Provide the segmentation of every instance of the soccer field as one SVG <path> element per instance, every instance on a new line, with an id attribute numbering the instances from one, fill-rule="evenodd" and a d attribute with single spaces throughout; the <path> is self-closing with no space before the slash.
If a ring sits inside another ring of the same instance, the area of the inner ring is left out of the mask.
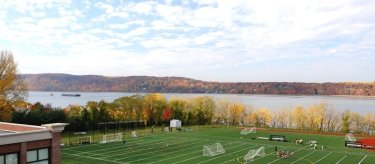
<path id="1" fill-rule="evenodd" d="M 85 163 L 89 164 L 98 163 L 104 164 L 105 163 L 157 163 L 161 164 L 170 163 L 179 163 L 183 164 L 200 163 L 209 163 L 213 164 L 222 163 L 245 163 L 244 157 L 250 149 L 257 149 L 263 146 L 265 149 L 265 156 L 256 156 L 253 161 L 247 163 L 299 163 L 320 163 L 324 164 L 329 163 L 345 163 L 349 164 L 356 163 L 374 163 L 375 159 L 375 153 L 364 149 L 348 148 L 344 147 L 344 136 L 331 136 L 325 135 L 267 131 L 265 130 L 258 130 L 254 133 L 246 135 L 240 135 L 241 128 L 211 128 L 207 130 L 184 132 L 170 132 L 145 135 L 134 138 L 126 137 L 126 143 L 119 142 L 115 142 L 103 144 L 89 144 L 78 146 L 62 147 L 62 163 Z M 210 157 L 204 156 L 202 150 L 204 145 L 210 145 L 216 143 L 220 143 L 225 150 L 225 153 Z M 263 140 L 255 140 L 254 137 L 269 137 L 270 134 L 283 135 L 292 142 L 283 142 Z M 305 141 L 317 141 L 319 145 L 316 150 L 312 148 L 307 144 L 295 145 L 294 139 L 302 139 Z M 278 150 L 293 152 L 295 155 L 285 159 L 277 158 L 275 150 L 276 145 Z M 320 146 L 325 146 L 326 148 L 322 150 Z"/>

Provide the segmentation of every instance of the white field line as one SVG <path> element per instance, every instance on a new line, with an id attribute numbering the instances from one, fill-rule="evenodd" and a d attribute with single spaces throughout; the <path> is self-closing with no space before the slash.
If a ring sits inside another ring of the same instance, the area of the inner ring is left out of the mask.
<path id="1" fill-rule="evenodd" d="M 213 141 L 209 139 L 192 138 L 194 139 L 192 140 L 196 140 L 209 141 Z M 124 152 L 126 153 L 120 153 L 122 154 L 115 153 L 117 154 L 112 156 L 126 155 L 128 153 Z M 186 138 L 181 140 L 192 139 L 191 137 L 181 137 L 180 135 L 180 138 Z M 224 144 L 222 145 L 225 145 L 235 143 L 239 143 L 235 141 L 236 142 L 231 142 Z M 143 150 L 138 150 L 140 151 L 149 150 L 147 149 L 141 149 Z M 127 158 L 131 158 L 135 156 L 131 156 L 127 157 Z M 122 159 L 115 159 L 117 160 L 121 160 L 126 158 L 121 158 Z M 247 144 L 254 145 L 254 144 L 247 143 Z M 148 147 L 151 145 L 145 145 Z M 178 156 L 175 156 L 172 158 L 176 157 Z M 227 142 L 229 141 L 224 141 Z M 152 149 L 151 147 L 150 149 Z M 132 153 L 134 153 L 133 151 Z M 196 153 L 195 151 L 194 153 Z M 191 154 L 190 152 L 189 154 Z M 184 155 L 183 153 L 182 155 Z M 106 157 L 108 157 L 107 155 Z"/>
<path id="2" fill-rule="evenodd" d="M 185 155 L 197 153 L 197 151 L 193 151 L 193 152 L 186 153 L 178 155 L 168 158 L 166 158 L 159 160 L 151 162 L 149 164 L 158 162 L 171 159 L 181 156 L 184 156 Z M 200 146 L 196 146 L 191 148 L 180 150 L 181 151 L 190 149 L 195 148 L 202 147 L 202 145 L 198 145 Z M 180 151 L 176 151 L 174 152 L 178 152 Z"/>
<path id="3" fill-rule="evenodd" d="M 248 142 L 249 140 L 244 139 L 244 141 L 235 141 L 235 143 L 244 143 L 253 145 L 266 146 L 275 146 L 274 144 L 270 143 L 264 143 L 258 144 L 260 143 L 254 144 L 256 143 L 250 143 Z M 188 134 L 191 136 L 197 137 L 195 136 L 204 137 L 210 137 L 212 138 L 213 136 L 206 135 L 194 134 Z M 219 137 L 219 139 L 228 138 L 223 140 L 218 140 L 224 142 L 228 142 L 228 140 L 232 140 L 235 138 L 227 137 Z M 291 146 L 281 145 L 284 147 L 293 147 L 293 145 Z M 204 139 L 207 140 L 214 140 L 212 139 Z M 216 141 L 218 137 L 216 137 L 215 139 Z M 272 142 L 276 142 L 274 141 L 269 141 Z M 256 141 L 255 139 L 254 141 Z"/>
<path id="4" fill-rule="evenodd" d="M 158 143 L 153 144 L 141 143 L 142 146 L 136 147 L 138 150 L 139 151 L 132 151 L 134 152 L 143 151 L 151 149 L 153 149 L 153 147 L 151 146 L 163 145 L 167 142 L 160 142 L 160 140 L 156 140 L 154 141 Z M 118 152 L 118 149 L 104 153 L 100 153 L 103 154 L 111 154 L 113 155 L 108 155 L 105 157 L 109 157 L 120 156 L 125 154 L 128 152 L 120 153 L 112 153 L 114 152 Z M 121 145 L 116 148 L 121 147 L 130 147 L 130 145 L 124 145 L 126 146 Z M 178 140 L 173 140 L 176 141 L 187 141 L 183 139 L 176 139 Z M 170 141 L 170 138 L 167 138 L 169 139 L 165 139 L 168 141 Z M 197 141 L 193 139 L 192 139 L 191 141 Z M 151 143 L 150 141 L 149 143 Z M 154 143 L 153 141 L 152 143 Z"/>
<path id="5" fill-rule="evenodd" d="M 361 164 L 363 160 L 368 156 L 366 155 L 357 163 L 360 164 Z"/>
<path id="6" fill-rule="evenodd" d="M 185 146 L 196 144 L 197 143 L 192 142 L 191 144 L 186 144 L 179 146 L 175 147 L 171 147 L 173 146 L 167 148 L 156 151 L 143 153 L 142 154 L 138 154 L 133 156 L 125 157 L 117 159 L 114 159 L 117 161 L 132 157 L 138 156 L 142 155 L 153 154 L 157 152 L 164 151 L 170 149 L 174 149 Z M 146 158 L 141 158 L 143 159 L 139 159 L 142 160 Z M 145 150 L 140 150 L 143 151 Z"/>
<path id="7" fill-rule="evenodd" d="M 166 158 L 161 160 L 150 162 L 153 163 L 158 162 L 171 159 L 181 156 L 183 156 L 189 154 L 197 153 L 199 151 L 195 151 L 193 152 L 182 154 L 168 158 Z M 226 143 L 222 145 L 226 145 L 229 143 Z M 236 142 L 232 142 L 228 144 L 234 143 Z M 201 147 L 202 145 L 198 146 L 196 147 Z M 178 152 L 177 150 L 176 152 Z"/>
<path id="8" fill-rule="evenodd" d="M 194 157 L 183 160 L 176 162 L 175 162 L 171 164 L 176 164 L 182 162 L 191 160 L 196 158 L 203 157 L 201 156 L 198 156 Z M 239 144 L 241 145 L 234 146 L 227 149 L 231 149 L 235 147 L 242 146 L 243 146 L 243 144 Z"/>
<path id="9" fill-rule="evenodd" d="M 274 154 L 274 152 L 267 154 L 264 156 L 262 156 L 252 161 L 252 162 L 256 160 L 260 159 L 269 155 Z M 232 159 L 230 160 L 225 161 L 221 164 L 229 163 L 227 162 L 231 162 L 234 160 Z M 239 157 L 242 158 L 247 155 L 243 155 Z M 272 148 L 270 147 L 266 147 L 268 148 L 264 148 L 267 149 Z"/>
<path id="10" fill-rule="evenodd" d="M 136 160 L 130 161 L 129 161 L 130 163 L 143 160 L 145 159 L 152 158 L 163 155 L 171 154 L 181 151 L 188 150 L 193 148 L 202 147 L 202 145 L 198 145 L 200 146 L 191 147 L 186 149 L 182 149 L 178 151 L 168 152 L 170 153 L 164 153 L 160 155 L 153 156 L 149 156 L 149 157 Z M 190 145 L 194 145 L 198 143 L 202 142 L 204 141 L 200 141 L 190 144 L 185 145 L 185 144 L 178 147 L 182 147 Z M 147 153 L 149 154 L 153 154 L 155 152 L 149 152 L 151 153 Z M 173 149 L 177 147 L 171 147 L 169 148 L 173 148 Z M 163 149 L 163 151 L 165 150 L 167 149 Z M 187 154 L 182 154 L 185 155 Z M 195 151 L 194 153 L 196 153 Z M 132 157 L 134 157 L 133 155 Z"/>
<path id="11" fill-rule="evenodd" d="M 74 150 L 68 150 L 71 151 L 77 152 L 75 153 L 81 155 L 85 154 L 87 155 L 89 154 L 96 155 L 100 154 L 98 155 L 103 155 L 107 153 L 111 153 L 114 151 L 107 151 L 113 149 L 114 149 L 116 150 L 113 150 L 117 152 L 119 148 L 124 147 L 120 141 L 119 144 L 120 144 L 119 146 L 107 147 L 108 146 L 102 145 L 102 147 L 106 147 L 108 148 L 96 149 L 92 150 L 94 151 L 83 151 L 85 152 Z M 153 141 L 149 141 L 146 143 L 151 143 L 156 142 L 160 143 L 160 140 L 151 140 Z M 163 140 L 167 140 L 170 138 L 162 138 L 164 139 L 160 139 Z M 104 153 L 99 153 L 103 151 L 104 151 L 106 152 Z"/>
<path id="12" fill-rule="evenodd" d="M 85 158 L 97 160 L 102 161 L 116 163 L 122 163 L 120 162 L 115 161 L 111 160 L 108 160 L 100 158 L 93 157 L 89 156 L 83 156 L 76 154 L 62 153 L 63 154 L 70 156 L 76 156 L 81 158 Z"/>
<path id="13" fill-rule="evenodd" d="M 140 147 L 135 147 L 139 150 L 135 151 L 130 152 L 132 153 L 137 152 L 143 152 L 150 149 L 154 149 L 153 148 L 152 146 L 161 145 L 165 145 L 166 142 L 160 142 L 156 144 L 142 146 Z M 116 153 L 112 155 L 107 156 L 107 157 L 111 157 L 118 156 L 128 155 L 126 151 L 122 153 L 119 153 L 118 154 L 118 150 L 115 151 L 110 153 L 112 153 L 117 152 L 117 153 Z M 197 144 L 195 143 L 200 142 L 202 141 L 196 141 L 195 139 L 188 141 L 187 141 L 183 139 L 179 139 L 179 141 L 192 142 L 192 145 L 193 144 Z M 147 152 L 145 153 L 134 155 L 137 156 L 147 154 L 152 154 L 153 152 Z M 117 159 L 114 160 L 120 160 L 131 157 L 129 156 L 130 157 L 124 157 Z M 156 152 L 167 150 L 165 149 L 163 149 L 158 151 L 153 151 Z M 171 148 L 178 148 L 176 147 L 172 147 L 172 146 L 168 148 L 167 149 Z M 182 146 L 186 146 L 184 143 Z M 191 144 L 187 144 L 187 145 L 191 145 Z M 135 156 L 130 156 L 132 157 L 134 157 Z M 193 142 L 191 141 L 195 141 Z M 180 145 L 179 147 L 181 147 Z M 147 148 L 144 148 L 145 147 Z"/>
<path id="14" fill-rule="evenodd" d="M 60 149 L 63 150 L 70 150 L 84 147 L 91 146 L 96 146 L 100 147 L 104 144 L 99 143 L 95 143 L 93 144 L 83 145 L 79 145 L 71 147 L 67 147 Z M 139 138 L 132 138 L 126 141 L 134 140 L 138 140 Z M 147 138 L 156 137 L 154 136 L 146 136 L 144 137 L 141 138 Z M 161 135 L 163 135 L 162 133 Z"/>
<path id="15" fill-rule="evenodd" d="M 346 154 L 345 156 L 340 159 L 340 160 L 335 163 L 338 164 L 348 156 Z"/>
<path id="16" fill-rule="evenodd" d="M 108 149 L 114 148 L 115 147 L 111 147 L 97 150 L 94 149 L 94 151 L 83 152 L 78 150 L 71 150 L 73 149 L 85 147 L 89 146 L 96 147 L 108 147 L 104 144 L 88 144 L 90 145 L 85 145 L 69 148 L 65 148 L 61 150 L 74 151 L 82 153 L 95 152 Z M 148 141 L 151 142 L 155 142 L 153 141 Z M 164 139 L 163 137 L 162 141 Z M 122 142 L 117 142 L 120 143 Z M 157 141 L 156 139 L 155 141 Z"/>
<path id="17" fill-rule="evenodd" d="M 85 153 L 79 152 L 75 153 L 84 155 L 83 154 L 87 156 L 99 156 L 99 155 L 103 158 L 108 158 L 114 156 L 124 155 L 125 154 L 129 152 L 120 151 L 123 153 L 119 153 L 119 149 L 123 149 L 124 146 L 121 143 L 121 146 L 117 146 L 108 148 L 104 150 L 113 149 L 115 148 L 117 149 L 110 151 L 105 152 L 107 153 L 92 153 L 93 151 Z M 158 142 L 155 144 L 148 145 L 146 146 L 158 145 L 160 144 L 160 140 L 153 140 L 146 143 L 151 143 Z M 141 149 L 137 151 L 133 151 L 132 153 L 140 151 L 148 150 L 146 149 L 142 149 L 141 147 Z M 167 140 L 170 138 L 163 138 L 163 140 Z M 113 155 L 103 155 L 109 153 Z M 130 145 L 126 145 L 127 147 Z M 96 152 L 100 150 L 95 151 Z M 71 150 L 74 151 L 76 150 Z M 144 147 L 146 147 L 145 145 Z"/>
<path id="18" fill-rule="evenodd" d="M 318 151 L 316 150 L 312 152 L 296 160 L 291 163 L 291 164 L 295 163 L 300 160 L 301 160 L 310 155 Z"/>
<path id="19" fill-rule="evenodd" d="M 304 149 L 310 146 L 305 146 L 307 147 L 303 147 L 293 152 L 294 153 Z M 273 163 L 281 159 L 282 158 L 279 158 L 275 160 L 268 163 L 269 164 Z"/>
<path id="20" fill-rule="evenodd" d="M 204 163 L 218 158 L 232 154 L 245 150 L 248 150 L 249 148 L 248 147 L 231 153 L 226 154 L 213 158 L 200 162 L 197 163 L 199 164 Z M 254 147 L 250 147 L 250 149 L 255 147 L 256 147 L 255 145 Z"/>
<path id="21" fill-rule="evenodd" d="M 326 155 L 320 159 L 313 163 L 315 163 L 315 164 L 319 162 L 325 158 L 333 153 L 334 152 L 330 152 L 330 153 Z"/>

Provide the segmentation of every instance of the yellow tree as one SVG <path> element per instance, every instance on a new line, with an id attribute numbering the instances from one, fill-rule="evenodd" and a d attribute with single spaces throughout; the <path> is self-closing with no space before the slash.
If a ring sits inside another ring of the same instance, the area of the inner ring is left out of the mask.
<path id="1" fill-rule="evenodd" d="M 241 120 L 240 121 L 241 117 L 241 114 L 243 114 L 245 108 L 243 104 L 237 103 L 233 103 L 228 106 L 229 120 L 231 121 L 232 125 L 234 125 L 238 124 Z"/>
<path id="2" fill-rule="evenodd" d="M 268 127 L 270 124 L 272 119 L 272 115 L 267 108 L 261 108 L 251 114 L 250 117 L 253 121 L 254 125 L 258 127 Z"/>
<path id="3" fill-rule="evenodd" d="M 13 107 L 12 107 L 15 103 L 19 101 L 23 101 L 27 95 L 27 91 L 26 86 L 21 79 L 18 78 L 17 73 L 17 65 L 14 60 L 14 58 L 12 52 L 8 51 L 1 51 L 0 54 L 0 121 L 10 121 L 13 109 Z"/>
<path id="4" fill-rule="evenodd" d="M 213 116 L 213 112 L 215 108 L 215 102 L 211 97 L 207 96 L 199 96 L 201 97 L 196 97 L 191 101 L 192 103 L 192 107 L 195 111 L 196 115 L 195 115 L 197 123 L 200 124 L 210 124 L 212 121 Z"/>
<path id="5" fill-rule="evenodd" d="M 276 112 L 274 112 L 274 116 L 273 120 L 275 121 L 274 126 L 280 128 L 286 128 L 288 127 L 288 123 L 290 119 L 289 120 L 290 114 L 290 110 L 288 108 L 284 108 Z"/>
<path id="6" fill-rule="evenodd" d="M 230 102 L 228 100 L 224 99 L 218 99 L 220 100 L 216 101 L 216 107 L 214 113 L 214 119 L 213 119 L 215 123 L 223 124 L 227 124 L 229 116 L 228 111 L 230 104 Z"/>
<path id="7" fill-rule="evenodd" d="M 149 120 L 146 122 L 153 124 L 157 124 L 161 123 L 162 118 L 162 114 L 165 109 L 167 104 L 166 97 L 163 95 L 156 93 L 152 94 L 148 94 L 144 96 L 143 103 L 143 114 L 147 114 L 149 116 L 143 116 L 143 118 L 147 118 Z"/>
<path id="8" fill-rule="evenodd" d="M 172 111 L 172 116 L 170 117 L 181 120 L 185 121 L 182 123 L 186 123 L 186 121 L 184 115 L 186 112 L 187 101 L 185 99 L 174 97 L 172 97 L 168 103 Z"/>
<path id="9" fill-rule="evenodd" d="M 305 116 L 307 116 L 307 120 L 309 128 L 310 129 L 314 130 L 318 130 L 322 131 L 324 127 L 324 122 L 326 118 L 326 116 L 328 105 L 325 103 L 321 103 L 317 104 L 314 104 L 308 108 L 308 115 Z"/>
<path id="10" fill-rule="evenodd" d="M 363 127 L 364 131 L 366 134 L 370 134 L 371 131 L 373 131 L 375 126 L 374 127 L 375 123 L 375 116 L 371 113 L 366 113 L 364 117 L 363 123 Z"/>
<path id="11" fill-rule="evenodd" d="M 302 106 L 298 106 L 294 108 L 293 114 L 293 118 L 295 126 L 298 129 L 305 129 L 306 127 L 306 116 L 304 108 Z"/>
<path id="12" fill-rule="evenodd" d="M 336 110 L 333 108 L 329 108 L 327 111 L 325 124 L 326 124 L 325 126 L 327 131 L 337 131 L 339 126 L 340 118 L 340 112 Z"/>
<path id="13" fill-rule="evenodd" d="M 351 122 L 351 126 L 353 131 L 357 133 L 361 132 L 361 130 L 363 123 L 364 118 L 357 112 L 351 112 L 351 117 L 350 115 Z"/>

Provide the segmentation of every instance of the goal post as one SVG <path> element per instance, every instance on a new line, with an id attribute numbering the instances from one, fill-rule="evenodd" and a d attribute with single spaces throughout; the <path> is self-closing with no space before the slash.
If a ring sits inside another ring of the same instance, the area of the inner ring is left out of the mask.
<path id="1" fill-rule="evenodd" d="M 208 145 L 203 146 L 203 156 L 214 156 L 225 153 L 225 149 L 223 147 L 220 143 L 214 143 L 216 144 Z"/>
<path id="2" fill-rule="evenodd" d="M 138 137 L 136 131 L 132 131 L 132 132 L 131 136 L 134 137 Z"/>
<path id="3" fill-rule="evenodd" d="M 92 140 L 91 136 L 81 136 L 83 137 L 78 137 L 77 142 L 79 144 L 83 144 L 90 143 L 91 145 L 92 141 Z"/>
<path id="4" fill-rule="evenodd" d="M 122 135 L 123 137 L 122 133 L 117 133 L 113 134 L 109 134 L 103 135 L 103 141 L 102 139 L 101 143 L 113 142 L 118 141 L 122 141 Z"/>
<path id="5" fill-rule="evenodd" d="M 252 128 L 245 128 L 241 130 L 240 134 L 242 135 L 246 135 L 252 133 L 256 133 L 256 128 L 254 127 L 250 127 Z"/>
<path id="6" fill-rule="evenodd" d="M 257 156 L 265 156 L 265 148 L 263 147 L 259 147 L 261 148 L 249 150 L 247 154 L 245 155 L 244 159 L 246 162 L 249 161 L 253 161 L 253 159 Z"/>

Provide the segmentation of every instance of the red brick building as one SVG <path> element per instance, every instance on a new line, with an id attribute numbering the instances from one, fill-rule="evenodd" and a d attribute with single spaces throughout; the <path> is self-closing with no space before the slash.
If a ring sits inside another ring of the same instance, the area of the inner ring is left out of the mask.
<path id="1" fill-rule="evenodd" d="M 66 125 L 69 125 L 66 123 L 59 123 L 45 124 L 41 126 L 36 126 L 19 124 L 0 122 L 0 164 L 61 164 L 60 145 L 60 141 L 61 133 Z"/>

